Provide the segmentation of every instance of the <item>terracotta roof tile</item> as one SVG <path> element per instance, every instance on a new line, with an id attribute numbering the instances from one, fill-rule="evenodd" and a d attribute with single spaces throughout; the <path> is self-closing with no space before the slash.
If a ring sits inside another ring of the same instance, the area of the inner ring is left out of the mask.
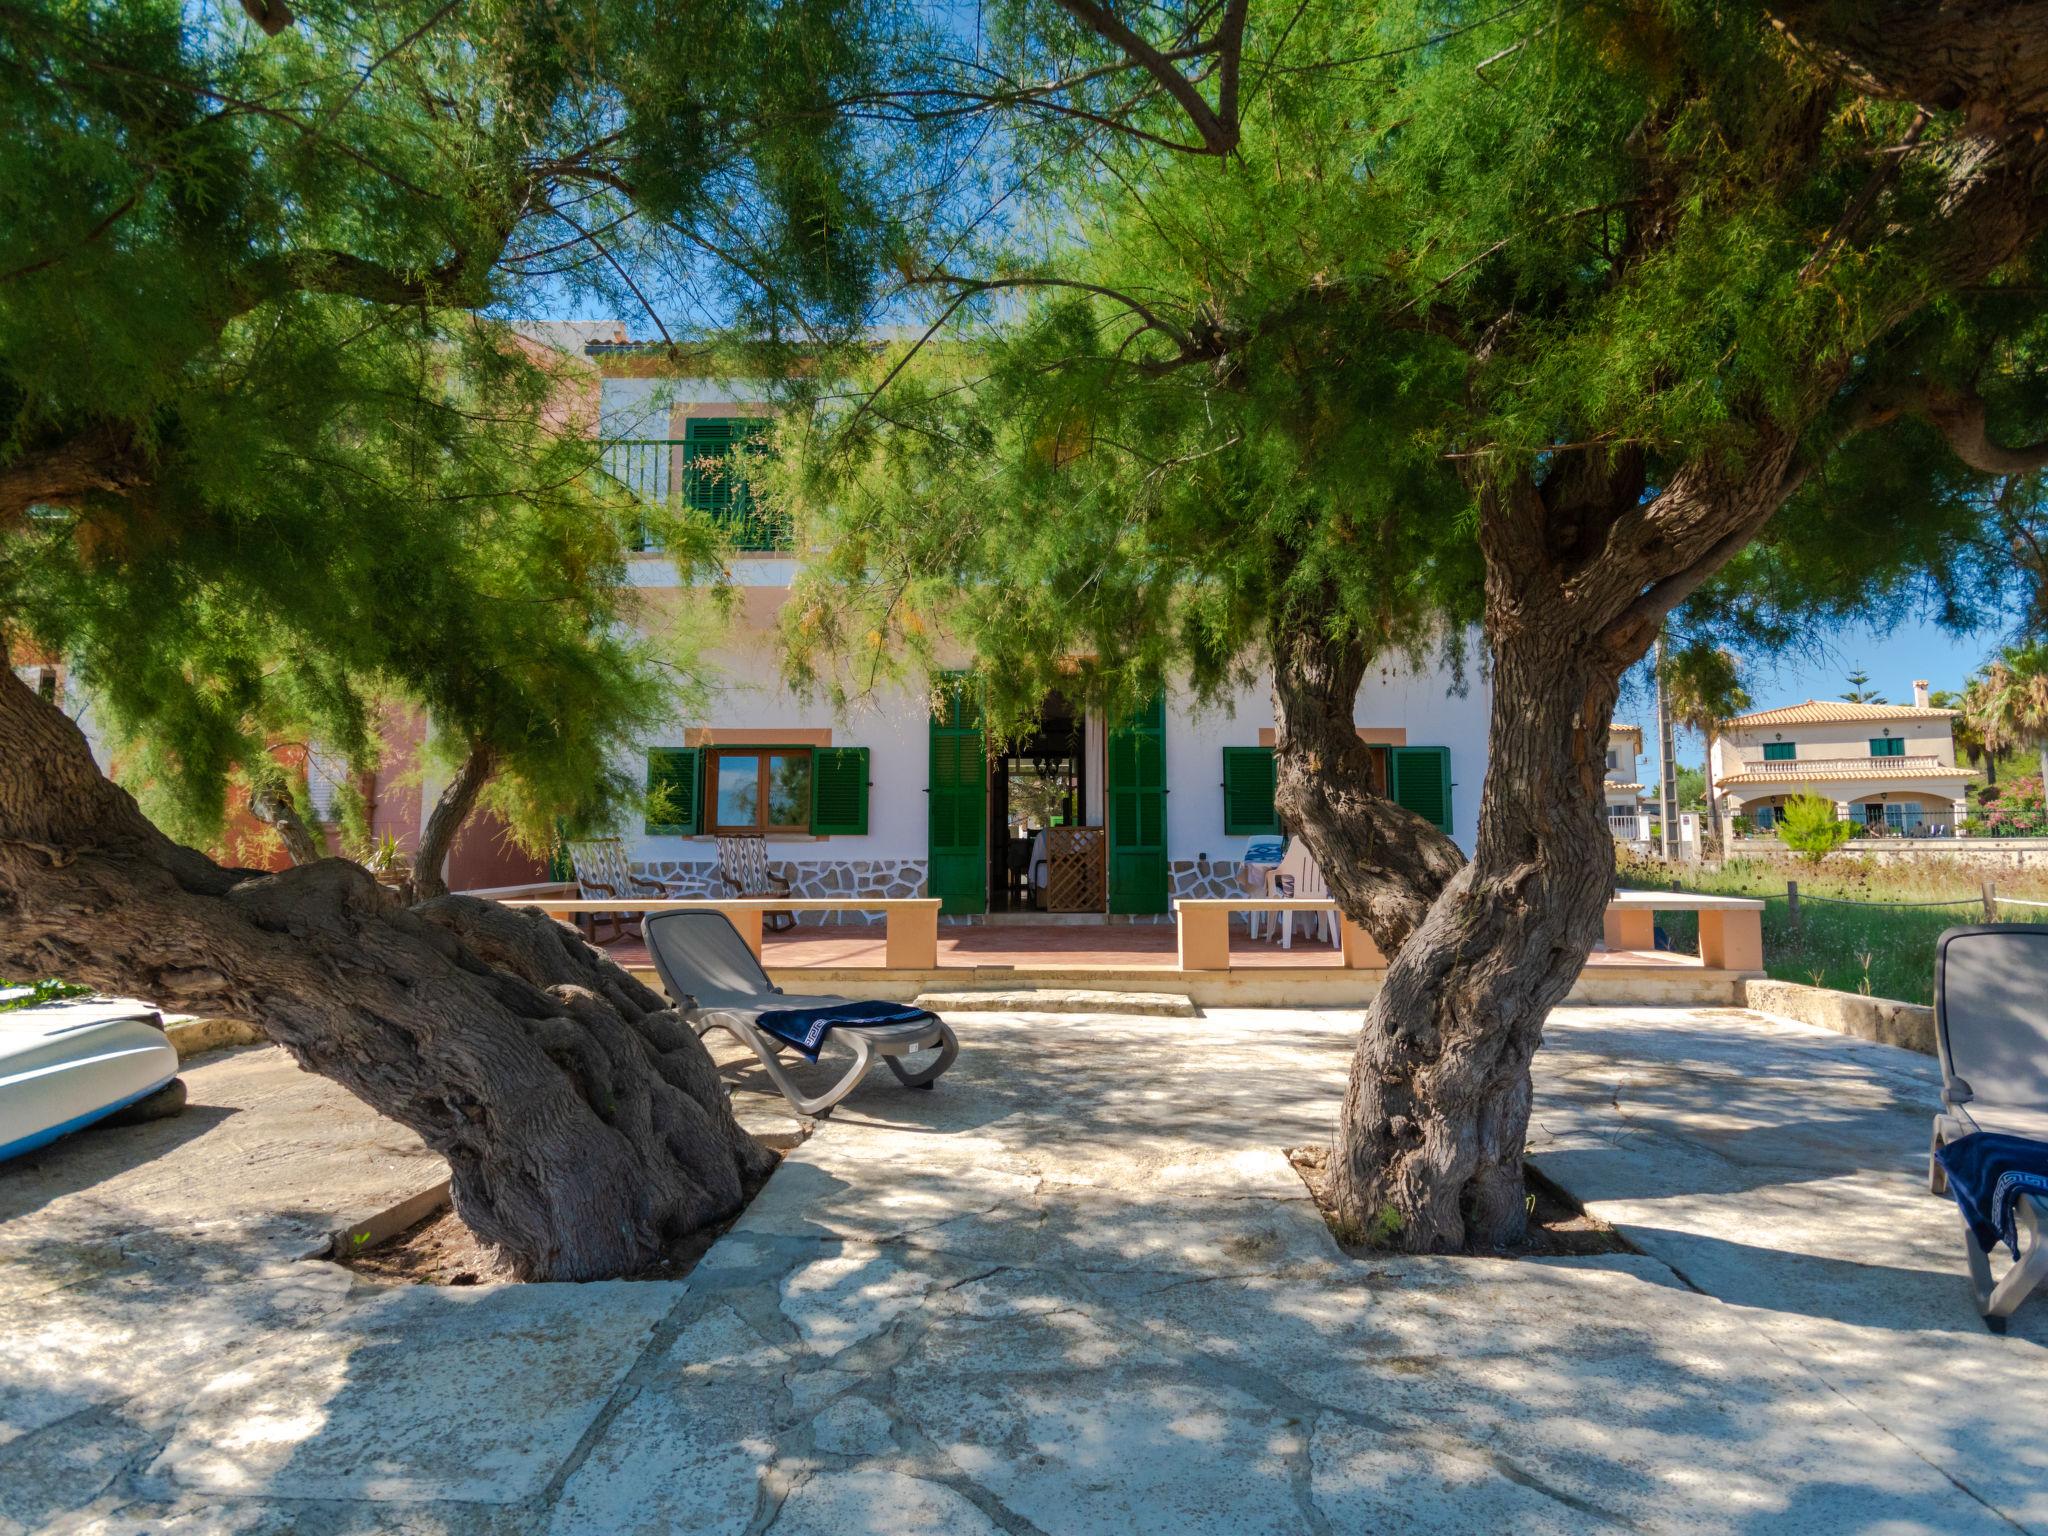
<path id="1" fill-rule="evenodd" d="M 1732 718 L 1726 722 L 1725 730 L 1779 725 L 1843 723 L 1858 721 L 1931 720 L 1953 719 L 1958 710 L 1884 704 L 1858 704 L 1840 700 L 1810 700 L 1803 703 Z"/>

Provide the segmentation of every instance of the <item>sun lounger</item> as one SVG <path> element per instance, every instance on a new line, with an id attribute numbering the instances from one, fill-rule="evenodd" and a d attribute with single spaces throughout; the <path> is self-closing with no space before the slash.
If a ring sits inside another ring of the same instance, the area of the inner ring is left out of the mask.
<path id="1" fill-rule="evenodd" d="M 667 992 L 699 1037 L 712 1027 L 724 1029 L 755 1052 L 772 1081 L 800 1114 L 817 1115 L 839 1103 L 861 1083 L 878 1057 L 906 1087 L 929 1088 L 958 1056 L 958 1042 L 952 1030 L 935 1015 L 918 1011 L 904 1022 L 875 1025 L 838 1023 L 824 1039 L 847 1045 L 854 1058 L 847 1072 L 820 1095 L 807 1096 L 780 1065 L 779 1050 L 803 1048 L 761 1027 L 763 1013 L 806 1013 L 850 1007 L 855 1000 L 839 996 L 791 996 L 773 985 L 758 960 L 724 913 L 712 911 L 673 911 L 649 916 L 645 925 L 646 944 Z M 902 1059 L 925 1050 L 936 1050 L 936 1058 L 912 1070 Z"/>
<path id="2" fill-rule="evenodd" d="M 1951 928 L 1938 940 L 1935 965 L 1935 1018 L 1942 1084 L 1942 1110 L 1933 1121 L 1930 1187 L 1937 1193 L 1949 1192 L 1950 1179 L 1939 1155 L 1943 1148 L 1977 1135 L 2019 1139 L 2048 1148 L 2048 925 L 2005 924 Z M 1994 1332 L 2004 1332 L 2006 1319 L 2048 1275 L 2048 1199 L 2027 1189 L 2027 1177 L 2012 1154 L 2020 1149 L 2005 1145 L 1999 1158 L 1972 1157 L 1961 1148 L 1956 1161 L 2006 1176 L 2018 1255 L 2005 1274 L 1994 1282 L 1989 1244 L 1971 1214 L 1990 1210 L 1992 1189 L 1968 1190 L 1963 1200 L 1966 1254 L 1980 1312 Z"/>

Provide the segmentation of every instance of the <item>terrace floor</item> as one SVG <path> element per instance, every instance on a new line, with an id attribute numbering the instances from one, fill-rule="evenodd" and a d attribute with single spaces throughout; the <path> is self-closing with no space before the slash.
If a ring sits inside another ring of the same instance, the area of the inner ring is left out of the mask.
<path id="1" fill-rule="evenodd" d="M 1072 970 L 1178 970 L 1177 931 L 1171 924 L 1030 925 L 1026 924 L 972 925 L 946 923 L 938 931 L 938 965 L 942 970 L 1002 967 Z M 884 967 L 884 932 L 879 924 L 806 924 L 789 931 L 763 935 L 763 961 L 770 969 Z M 1328 943 L 1298 931 L 1289 950 L 1265 938 L 1252 940 L 1241 926 L 1232 925 L 1230 961 L 1234 970 L 1289 969 L 1343 969 L 1341 954 Z M 1680 969 L 1699 966 L 1697 956 L 1651 951 L 1596 951 L 1587 962 L 1590 967 L 1646 967 Z M 630 968 L 648 965 L 645 944 L 629 937 L 605 946 L 615 959 Z"/>
<path id="2" fill-rule="evenodd" d="M 1935 1069 L 1928 1059 L 1732 1009 L 1559 1008 L 1537 1059 L 1531 1154 L 1643 1250 L 1574 1260 L 1343 1255 L 1282 1154 L 1332 1132 L 1356 1017 L 1318 1010 L 1216 1010 L 1204 1018 L 962 1016 L 963 1055 L 932 1093 L 908 1093 L 878 1074 L 788 1155 L 754 1204 L 686 1281 L 442 1288 L 380 1285 L 299 1256 L 309 1237 L 441 1172 L 406 1134 L 264 1047 L 190 1065 L 193 1109 L 171 1122 L 80 1134 L 0 1174 L 0 1531 L 233 1532 L 240 1536 L 611 1536 L 671 1532 L 829 1536 L 1428 1532 L 1943 1533 L 2048 1531 L 2048 1305 L 2037 1299 L 1999 1339 L 1978 1325 L 1963 1275 L 1954 1208 L 1921 1185 Z M 736 1100 L 760 1097 L 759 1068 L 719 1044 Z"/>

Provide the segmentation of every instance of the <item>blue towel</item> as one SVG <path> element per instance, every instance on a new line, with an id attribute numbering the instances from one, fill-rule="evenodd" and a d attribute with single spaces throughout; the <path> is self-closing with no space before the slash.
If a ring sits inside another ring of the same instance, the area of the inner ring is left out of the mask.
<path id="1" fill-rule="evenodd" d="M 1254 842 L 1247 847 L 1242 862 L 1260 865 L 1277 865 L 1285 855 L 1285 841 L 1273 841 L 1271 842 Z"/>
<path id="2" fill-rule="evenodd" d="M 1979 1245 L 1988 1253 L 2002 1240 L 2018 1259 L 2017 1204 L 2023 1193 L 2048 1199 L 2048 1143 L 2006 1134 L 1971 1133 L 1938 1149 L 1935 1155 L 1946 1174 L 1951 1192 Z"/>
<path id="3" fill-rule="evenodd" d="M 834 1026 L 878 1026 L 920 1022 L 934 1017 L 929 1011 L 904 1004 L 881 1001 L 859 1001 L 823 1007 L 772 1010 L 761 1013 L 756 1021 L 759 1028 L 801 1051 L 810 1061 L 816 1061 L 825 1036 Z"/>

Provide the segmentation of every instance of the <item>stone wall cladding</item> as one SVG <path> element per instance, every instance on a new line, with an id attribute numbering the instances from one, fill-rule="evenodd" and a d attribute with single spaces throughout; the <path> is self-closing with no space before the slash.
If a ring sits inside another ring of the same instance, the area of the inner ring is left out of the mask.
<path id="1" fill-rule="evenodd" d="M 1175 860 L 1169 865 L 1171 893 L 1174 898 L 1208 899 L 1221 898 L 1241 894 L 1237 881 L 1239 861 L 1199 861 Z"/>
<path id="2" fill-rule="evenodd" d="M 771 858 L 769 869 L 790 879 L 792 897 L 825 899 L 848 896 L 897 899 L 923 897 L 929 876 L 925 859 L 870 859 L 801 861 Z M 717 897 L 729 894 L 717 878 L 716 862 L 655 861 L 638 862 L 633 869 L 642 877 L 678 886 L 683 897 Z M 795 915 L 800 925 L 819 925 L 836 922 L 853 925 L 880 924 L 886 919 L 883 913 L 802 912 Z"/>

